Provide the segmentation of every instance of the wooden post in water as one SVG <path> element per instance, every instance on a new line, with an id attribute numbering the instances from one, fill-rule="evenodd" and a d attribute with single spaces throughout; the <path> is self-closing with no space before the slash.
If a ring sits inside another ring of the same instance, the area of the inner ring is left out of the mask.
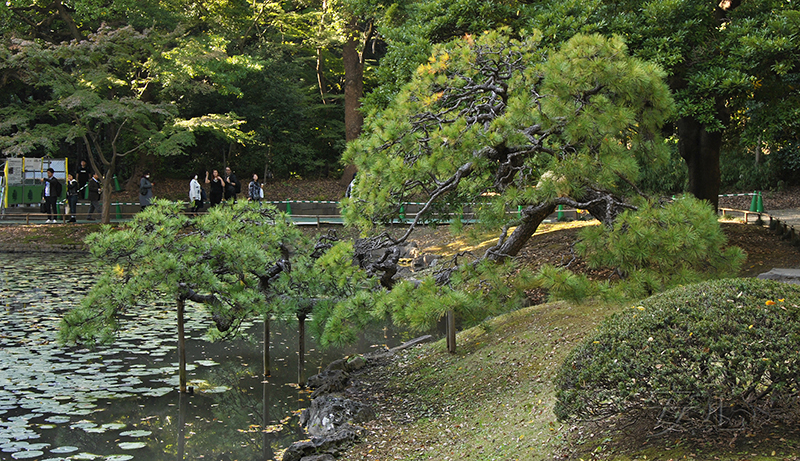
<path id="1" fill-rule="evenodd" d="M 297 314 L 297 316 L 299 323 L 298 327 L 299 331 L 298 356 L 298 385 L 302 388 L 305 384 L 304 372 L 305 358 L 304 360 L 305 352 L 305 324 L 306 314 L 304 310 L 300 310 Z"/>
<path id="2" fill-rule="evenodd" d="M 268 313 L 264 315 L 263 336 L 264 336 L 263 353 L 263 373 L 265 377 L 271 376 L 270 363 L 270 314 Z"/>
<path id="3" fill-rule="evenodd" d="M 456 353 L 456 335 L 455 318 L 455 314 L 453 310 L 448 310 L 446 316 L 446 334 L 447 348 L 449 353 Z"/>
<path id="4" fill-rule="evenodd" d="M 179 364 L 179 389 L 181 393 L 185 393 L 187 389 L 186 360 L 186 354 L 184 324 L 184 312 L 185 306 L 183 298 L 179 297 L 178 296 L 177 301 L 178 340 Z"/>
<path id="5" fill-rule="evenodd" d="M 185 459 L 185 445 L 186 437 L 185 439 L 186 414 L 187 410 L 186 406 L 185 397 L 183 392 L 179 392 L 178 419 L 178 438 L 177 442 L 178 448 L 178 460 L 181 461 Z"/>

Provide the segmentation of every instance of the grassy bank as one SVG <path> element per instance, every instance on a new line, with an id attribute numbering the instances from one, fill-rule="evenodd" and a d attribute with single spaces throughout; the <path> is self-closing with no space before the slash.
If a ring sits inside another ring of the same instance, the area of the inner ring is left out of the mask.
<path id="1" fill-rule="evenodd" d="M 492 320 L 458 335 L 458 351 L 455 355 L 447 354 L 443 341 L 410 351 L 394 363 L 370 372 L 364 379 L 363 392 L 379 407 L 380 417 L 368 425 L 369 433 L 364 443 L 352 449 L 346 458 L 352 460 L 541 460 L 562 459 L 665 460 L 692 459 L 727 460 L 797 460 L 800 453 L 800 435 L 795 428 L 776 426 L 757 434 L 688 437 L 685 433 L 652 440 L 633 424 L 623 432 L 612 432 L 601 426 L 575 426 L 557 421 L 552 411 L 555 396 L 552 380 L 559 365 L 570 349 L 589 333 L 605 316 L 623 307 L 597 304 L 575 305 L 556 303 L 531 307 Z"/>

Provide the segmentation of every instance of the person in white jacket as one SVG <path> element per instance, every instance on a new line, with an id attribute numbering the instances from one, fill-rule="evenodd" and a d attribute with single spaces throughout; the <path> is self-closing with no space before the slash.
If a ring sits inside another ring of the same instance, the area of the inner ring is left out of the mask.
<path id="1" fill-rule="evenodd" d="M 189 197 L 191 206 L 191 212 L 195 214 L 203 208 L 202 191 L 201 185 L 198 180 L 198 176 L 196 173 L 191 180 L 190 184 Z"/>

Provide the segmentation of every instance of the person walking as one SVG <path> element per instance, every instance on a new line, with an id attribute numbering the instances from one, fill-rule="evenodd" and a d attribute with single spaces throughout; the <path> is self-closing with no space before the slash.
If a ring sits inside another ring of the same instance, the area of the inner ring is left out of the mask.
<path id="1" fill-rule="evenodd" d="M 237 194 L 241 192 L 241 186 L 235 174 L 233 174 L 230 167 L 226 167 L 225 170 L 225 194 L 224 194 L 226 201 L 232 199 L 235 204 L 237 199 Z"/>
<path id="2" fill-rule="evenodd" d="M 260 204 L 263 197 L 263 192 L 261 184 L 258 179 L 258 175 L 253 173 L 252 179 L 248 187 L 248 201 L 256 201 Z"/>
<path id="3" fill-rule="evenodd" d="M 141 210 L 143 210 L 150 205 L 153 197 L 153 188 L 154 184 L 150 180 L 150 172 L 146 170 L 144 174 L 140 180 L 140 192 L 139 199 Z"/>
<path id="4" fill-rule="evenodd" d="M 69 222 L 74 223 L 76 222 L 76 211 L 80 187 L 78 181 L 74 178 L 72 174 L 69 173 L 67 183 L 67 202 L 68 204 L 70 217 Z"/>
<path id="5" fill-rule="evenodd" d="M 191 212 L 195 215 L 203 208 L 202 193 L 202 188 L 198 180 L 199 175 L 195 174 L 190 182 L 189 198 L 191 203 Z"/>
<path id="6" fill-rule="evenodd" d="M 94 212 L 102 209 L 100 202 L 100 197 L 102 192 L 102 188 L 98 172 L 94 172 L 92 178 L 87 182 L 88 196 L 88 200 L 90 201 L 90 205 L 87 217 L 87 220 L 94 221 Z"/>
<path id="7" fill-rule="evenodd" d="M 210 206 L 214 206 L 219 204 L 222 200 L 226 184 L 224 179 L 219 175 L 218 170 L 212 170 L 212 176 L 209 180 L 208 171 L 206 171 L 205 183 L 210 185 L 210 191 L 209 196 Z"/>
<path id="8" fill-rule="evenodd" d="M 78 190 L 81 191 L 86 185 L 90 179 L 92 175 L 86 161 L 85 160 L 81 160 L 79 169 L 77 173 Z"/>
<path id="9" fill-rule="evenodd" d="M 47 214 L 47 218 L 46 223 L 57 223 L 57 208 L 56 203 L 58 198 L 61 194 L 62 188 L 61 184 L 54 175 L 54 169 L 49 167 L 46 171 L 46 176 L 41 179 L 44 184 L 43 196 L 45 201 L 45 211 Z"/>

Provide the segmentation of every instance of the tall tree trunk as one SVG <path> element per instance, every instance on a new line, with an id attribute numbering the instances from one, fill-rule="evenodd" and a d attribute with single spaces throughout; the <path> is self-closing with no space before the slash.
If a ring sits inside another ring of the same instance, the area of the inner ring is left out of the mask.
<path id="1" fill-rule="evenodd" d="M 184 394 L 187 390 L 186 358 L 186 350 L 184 324 L 184 317 L 185 303 L 183 299 L 179 297 L 177 300 L 177 311 L 178 333 L 179 372 L 179 391 Z"/>
<path id="2" fill-rule="evenodd" d="M 55 0 L 54 4 L 57 10 L 59 16 L 66 24 L 70 32 L 70 34 L 75 40 L 80 41 L 84 41 L 84 36 L 80 32 L 75 22 L 61 1 L 62 0 Z"/>
<path id="3" fill-rule="evenodd" d="M 363 116 L 360 111 L 360 100 L 363 95 L 363 81 L 364 57 L 366 48 L 371 41 L 374 33 L 374 29 L 371 21 L 367 26 L 362 44 L 360 40 L 361 34 L 358 30 L 358 21 L 353 17 L 347 27 L 348 31 L 347 39 L 343 46 L 343 61 L 345 73 L 345 134 L 347 142 L 357 139 L 361 132 L 363 125 Z M 351 181 L 357 171 L 355 165 L 346 165 L 338 184 L 346 187 Z M 362 45 L 359 53 L 359 45 Z"/>
<path id="4" fill-rule="evenodd" d="M 323 65 L 323 58 L 322 54 L 323 50 L 322 46 L 318 45 L 316 49 L 316 76 L 322 103 L 324 105 L 326 104 L 325 93 L 326 82 L 325 81 Z M 320 19 L 319 30 L 319 38 L 323 37 L 325 17 L 327 13 L 327 1 L 323 0 L 322 5 L 322 15 Z"/>
<path id="5" fill-rule="evenodd" d="M 316 67 L 315 67 L 317 79 L 318 86 L 322 104 L 324 105 L 326 104 L 325 93 L 325 88 L 326 84 L 325 81 L 322 60 L 323 62 L 322 52 L 322 48 L 318 47 L 316 51 Z"/>
<path id="6" fill-rule="evenodd" d="M 704 124 L 691 117 L 683 117 L 677 121 L 678 137 L 678 149 L 681 156 L 686 162 L 688 169 L 688 191 L 693 194 L 696 198 L 707 201 L 717 210 L 719 201 L 718 197 L 721 180 L 719 159 L 722 141 L 722 131 L 709 132 Z"/>
<path id="7" fill-rule="evenodd" d="M 346 40 L 343 46 L 343 60 L 345 75 L 345 117 L 346 141 L 350 141 L 356 139 L 360 134 L 363 123 L 363 117 L 359 110 L 360 106 L 360 99 L 363 93 L 363 66 L 362 55 L 359 51 L 360 39 L 360 35 L 358 28 L 357 19 L 353 18 L 348 25 L 348 31 Z"/>
<path id="8" fill-rule="evenodd" d="M 105 224 L 110 224 L 110 216 L 112 199 L 113 181 L 113 175 L 107 172 L 101 181 L 102 187 L 102 196 L 101 194 L 102 203 L 101 222 Z"/>

